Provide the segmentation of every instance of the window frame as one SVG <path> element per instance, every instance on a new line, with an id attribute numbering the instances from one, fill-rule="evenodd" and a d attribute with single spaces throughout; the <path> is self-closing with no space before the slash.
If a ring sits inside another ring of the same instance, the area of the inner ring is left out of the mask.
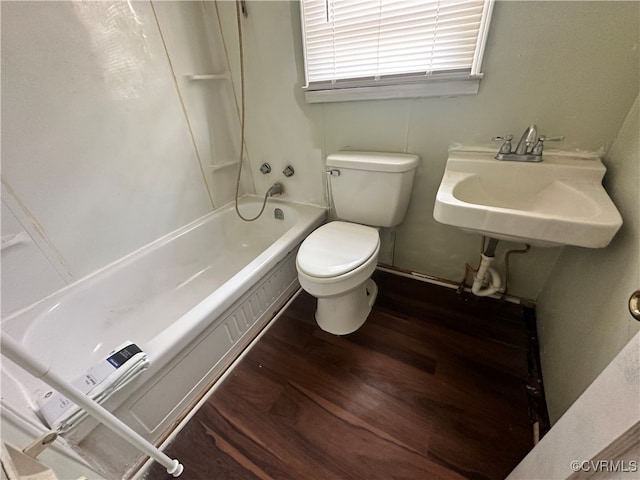
<path id="1" fill-rule="evenodd" d="M 423 72 L 395 75 L 388 75 L 374 78 L 373 73 L 370 77 L 362 78 L 340 79 L 329 82 L 309 82 L 309 73 L 307 55 L 307 36 L 305 30 L 305 0 L 299 0 L 303 49 L 305 81 L 303 88 L 306 103 L 319 103 L 366 100 L 444 96 L 473 95 L 478 93 L 480 81 L 484 75 L 480 70 L 488 36 L 495 0 L 484 0 L 484 5 L 480 22 L 475 54 L 469 71 L 461 72 L 434 72 L 427 75 Z"/>

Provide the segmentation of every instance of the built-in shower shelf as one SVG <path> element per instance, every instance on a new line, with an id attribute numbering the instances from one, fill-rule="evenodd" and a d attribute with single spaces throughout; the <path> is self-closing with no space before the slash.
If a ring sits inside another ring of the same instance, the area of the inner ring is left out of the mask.
<path id="1" fill-rule="evenodd" d="M 21 244 L 26 244 L 31 243 L 31 239 L 27 233 L 23 231 L 15 234 L 2 235 L 1 250 L 4 251 L 4 250 L 15 246 Z"/>
<path id="2" fill-rule="evenodd" d="M 224 161 L 226 162 L 217 163 L 213 165 L 210 165 L 209 168 L 212 171 L 214 171 L 230 167 L 239 164 L 239 160 L 237 159 L 233 159 L 235 160 Z"/>
<path id="3" fill-rule="evenodd" d="M 230 75 L 226 72 L 223 73 L 201 74 L 188 74 L 184 76 L 189 80 L 197 81 L 204 80 L 228 80 Z"/>

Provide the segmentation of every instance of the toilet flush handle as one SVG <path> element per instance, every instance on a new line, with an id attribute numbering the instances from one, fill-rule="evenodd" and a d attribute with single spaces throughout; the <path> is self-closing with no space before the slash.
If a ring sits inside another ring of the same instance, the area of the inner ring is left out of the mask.
<path id="1" fill-rule="evenodd" d="M 336 169 L 329 169 L 325 172 L 328 174 L 332 176 L 340 176 L 340 170 Z"/>

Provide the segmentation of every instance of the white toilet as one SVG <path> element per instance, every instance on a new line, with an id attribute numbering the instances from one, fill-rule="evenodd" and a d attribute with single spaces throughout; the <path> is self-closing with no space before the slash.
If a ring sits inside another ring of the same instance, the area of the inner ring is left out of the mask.
<path id="1" fill-rule="evenodd" d="M 315 230 L 301 243 L 296 263 L 300 283 L 303 289 L 318 299 L 315 317 L 320 328 L 332 334 L 341 335 L 352 333 L 364 324 L 377 295 L 377 286 L 370 278 L 376 267 L 380 246 L 380 241 L 377 227 L 394 227 L 402 222 L 409 202 L 415 170 L 420 157 L 410 154 L 344 151 L 329 155 L 326 162 L 331 195 L 337 217 L 341 220 L 328 223 Z"/>

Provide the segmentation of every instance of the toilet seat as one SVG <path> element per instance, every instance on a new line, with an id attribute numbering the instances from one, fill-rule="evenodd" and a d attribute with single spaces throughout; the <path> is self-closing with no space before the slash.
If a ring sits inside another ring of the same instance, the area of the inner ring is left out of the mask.
<path id="1" fill-rule="evenodd" d="M 298 273 L 298 277 L 300 284 L 305 291 L 318 298 L 331 297 L 337 295 L 344 295 L 361 286 L 371 277 L 377 266 L 379 250 L 379 245 L 373 255 L 361 265 L 354 269 L 343 274 L 333 277 L 317 277 L 306 274 L 300 267 L 298 259 L 296 262 L 296 266 Z"/>
<path id="2" fill-rule="evenodd" d="M 300 271 L 310 277 L 328 280 L 332 278 L 342 276 L 357 269 L 366 263 L 375 254 L 379 251 L 379 232 L 374 228 L 358 224 L 338 221 L 334 221 L 322 226 L 310 234 L 302 243 L 297 256 L 297 266 Z"/>

